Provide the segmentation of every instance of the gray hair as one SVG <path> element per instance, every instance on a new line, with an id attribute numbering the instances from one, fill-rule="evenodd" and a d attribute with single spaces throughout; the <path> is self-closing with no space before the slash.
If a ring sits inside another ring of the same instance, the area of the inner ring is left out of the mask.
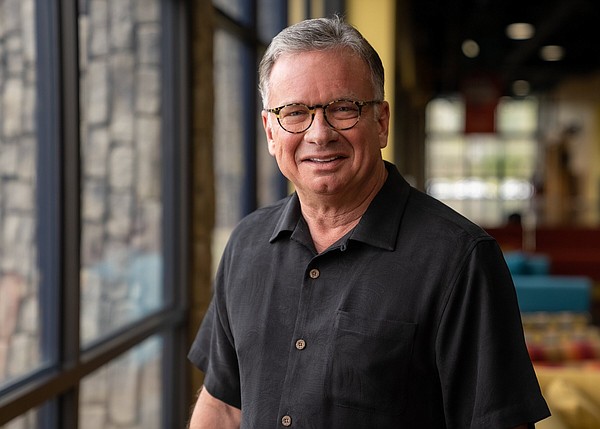
<path id="1" fill-rule="evenodd" d="M 374 92 L 374 98 L 380 100 L 384 99 L 384 70 L 382 62 L 377 52 L 356 28 L 347 23 L 338 15 L 331 18 L 321 18 L 305 20 L 286 28 L 273 38 L 262 59 L 259 66 L 259 90 L 265 108 L 268 99 L 270 82 L 269 81 L 271 71 L 278 58 L 285 54 L 302 53 L 304 52 L 349 49 L 366 63 L 371 73 L 371 80 Z"/>

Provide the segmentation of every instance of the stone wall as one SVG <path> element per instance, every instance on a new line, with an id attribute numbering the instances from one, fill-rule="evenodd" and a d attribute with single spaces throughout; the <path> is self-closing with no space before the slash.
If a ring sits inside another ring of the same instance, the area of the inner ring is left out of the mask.
<path id="1" fill-rule="evenodd" d="M 0 386 L 5 381 L 22 375 L 39 364 L 38 279 L 36 244 L 36 225 L 38 214 L 36 203 L 36 164 L 37 160 L 36 133 L 36 77 L 35 63 L 34 0 L 0 0 Z"/>
<path id="2" fill-rule="evenodd" d="M 162 278 L 161 259 L 161 220 L 162 216 L 161 181 L 162 174 L 161 155 L 160 40 L 161 36 L 159 0 L 89 0 L 84 14 L 80 15 L 81 123 L 83 192 L 82 199 L 82 302 L 84 315 L 91 315 L 82 320 L 82 341 L 91 341 L 160 306 Z"/>
<path id="3" fill-rule="evenodd" d="M 161 57 L 160 0 L 80 0 L 79 35 L 82 206 L 81 211 L 81 290 L 82 298 L 81 341 L 85 345 L 160 307 L 162 296 L 162 272 Z M 36 111 L 38 101 L 36 91 L 36 67 L 35 0 L 0 0 L 0 386 L 40 365 L 40 313 L 45 307 L 39 304 L 39 274 L 37 266 L 37 219 L 44 214 L 44 207 L 36 207 L 36 193 L 42 180 L 37 171 L 37 138 Z M 160 377 L 159 349 L 153 359 L 127 358 L 114 369 L 101 371 L 103 375 L 90 377 L 84 383 L 86 393 L 81 395 L 82 428 L 151 428 L 160 426 Z M 34 414 L 13 421 L 11 428 L 32 427 Z M 148 413 L 148 400 L 155 407 Z"/>

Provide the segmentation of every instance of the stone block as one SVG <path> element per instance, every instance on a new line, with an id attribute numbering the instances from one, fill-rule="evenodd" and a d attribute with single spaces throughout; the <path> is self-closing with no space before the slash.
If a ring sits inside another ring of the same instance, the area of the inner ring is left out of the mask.
<path id="1" fill-rule="evenodd" d="M 39 336 L 39 303 L 37 294 L 33 295 L 29 295 L 22 300 L 21 305 L 19 319 L 19 330 L 28 334 L 32 337 L 36 337 Z"/>
<path id="2" fill-rule="evenodd" d="M 111 136 L 113 140 L 122 141 L 132 141 L 134 136 L 133 132 L 135 100 L 134 99 L 135 78 L 134 59 L 132 55 L 128 53 L 120 53 L 110 56 L 111 94 L 112 98 L 110 124 Z"/>
<path id="3" fill-rule="evenodd" d="M 35 204 L 35 193 L 33 184 L 22 180 L 13 180 L 5 183 L 5 202 L 7 211 L 14 211 L 33 212 Z"/>
<path id="4" fill-rule="evenodd" d="M 36 42 L 35 38 L 37 33 L 36 29 L 35 10 L 35 0 L 21 0 L 22 14 L 21 22 L 22 28 L 21 36 L 23 40 L 23 56 L 25 61 L 28 66 L 35 64 L 37 56 L 36 49 Z"/>
<path id="5" fill-rule="evenodd" d="M 85 422 L 82 427 L 86 429 L 105 429 L 107 426 L 107 412 L 106 408 L 103 404 L 97 405 L 83 404 L 79 410 L 79 417 L 80 421 Z"/>
<path id="6" fill-rule="evenodd" d="M 0 260 L 0 270 L 7 272 L 19 273 L 24 278 L 35 269 L 35 252 L 31 250 L 34 246 L 35 222 L 31 217 L 17 214 L 9 214 L 4 219 L 0 232 L 2 235 L 1 241 L 5 247 L 10 249 L 10 252 L 6 252 Z"/>
<path id="7" fill-rule="evenodd" d="M 2 103 L 2 110 L 3 114 L 0 118 L 0 123 L 1 127 L 0 134 L 2 134 L 6 137 L 19 137 L 22 132 L 22 110 L 23 88 L 23 81 L 19 78 L 7 78 L 4 83 L 4 91 L 1 95 Z"/>
<path id="8" fill-rule="evenodd" d="M 120 145 L 112 148 L 110 152 L 110 164 L 109 183 L 112 192 L 117 191 L 123 192 L 128 190 L 133 186 L 134 170 L 134 151 L 132 147 L 127 145 Z"/>
<path id="9" fill-rule="evenodd" d="M 106 127 L 93 127 L 88 130 L 87 139 L 84 143 L 83 149 L 84 165 L 86 180 L 90 176 L 101 180 L 107 176 L 108 157 L 110 142 L 109 134 Z"/>
<path id="10" fill-rule="evenodd" d="M 152 114 L 156 117 L 158 117 L 161 99 L 160 89 L 160 74 L 158 68 L 146 66 L 138 69 L 136 78 L 137 84 L 135 96 L 136 113 Z"/>
<path id="11" fill-rule="evenodd" d="M 89 49 L 90 57 L 106 56 L 109 51 L 109 33 L 108 2 L 105 0 L 91 0 L 89 8 L 89 16 L 90 22 L 89 27 Z"/>
<path id="12" fill-rule="evenodd" d="M 156 22 L 160 20 L 160 10 L 161 2 L 156 0 L 148 1 L 150 0 L 135 0 L 135 19 L 139 22 Z"/>
<path id="13" fill-rule="evenodd" d="M 15 177 L 17 173 L 17 168 L 18 150 L 19 148 L 17 143 L 7 143 L 5 144 L 0 144 L 0 177 L 6 178 L 7 177 Z"/>
<path id="14" fill-rule="evenodd" d="M 15 333 L 12 337 L 9 350 L 8 361 L 8 375 L 12 377 L 20 376 L 32 370 L 35 365 L 34 357 L 38 354 L 35 351 L 38 345 L 38 340 L 36 338 L 24 333 Z"/>
<path id="15" fill-rule="evenodd" d="M 133 48 L 133 28 L 134 24 L 133 9 L 133 5 L 131 0 L 121 0 L 117 1 L 109 1 L 109 13 L 110 31 L 109 33 L 111 48 L 117 50 Z"/>
<path id="16" fill-rule="evenodd" d="M 139 401 L 139 368 L 135 363 L 130 353 L 111 365 L 109 369 L 110 388 L 108 409 L 110 422 L 116 425 L 130 426 L 136 423 L 138 416 L 138 412 L 137 408 Z"/>
<path id="17" fill-rule="evenodd" d="M 107 212 L 107 205 L 108 192 L 106 182 L 95 180 L 86 180 L 84 184 L 82 203 L 83 208 L 82 211 L 84 221 L 101 222 L 104 220 Z"/>
<path id="18" fill-rule="evenodd" d="M 161 45 L 161 26 L 157 23 L 149 23 L 145 24 L 139 25 L 137 32 L 137 45 L 136 54 L 138 58 L 138 63 L 146 65 L 160 65 Z"/>
<path id="19" fill-rule="evenodd" d="M 22 21 L 21 10 L 21 0 L 5 0 L 0 3 L 0 36 L 5 36 L 5 35 L 19 30 L 19 25 Z"/>
<path id="20" fill-rule="evenodd" d="M 109 116 L 109 71 L 108 64 L 103 60 L 95 60 L 90 62 L 87 74 L 85 79 L 83 88 L 85 119 L 91 124 L 107 124 Z"/>

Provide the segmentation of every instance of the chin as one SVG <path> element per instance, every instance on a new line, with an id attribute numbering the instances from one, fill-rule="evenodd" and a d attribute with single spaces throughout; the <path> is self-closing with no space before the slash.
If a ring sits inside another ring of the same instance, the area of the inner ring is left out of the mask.
<path id="1" fill-rule="evenodd" d="M 323 183 L 321 184 L 314 184 L 308 188 L 313 194 L 327 196 L 334 195 L 339 192 L 343 188 L 339 184 Z"/>

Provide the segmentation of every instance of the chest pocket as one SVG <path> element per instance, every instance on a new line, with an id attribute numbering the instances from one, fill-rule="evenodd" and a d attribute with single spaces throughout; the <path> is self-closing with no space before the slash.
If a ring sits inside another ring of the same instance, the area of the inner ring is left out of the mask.
<path id="1" fill-rule="evenodd" d="M 395 414 L 401 413 L 404 406 L 408 385 L 409 367 L 411 362 L 416 324 L 389 320 L 376 320 L 357 317 L 346 312 L 338 311 L 333 343 L 329 358 L 327 376 L 325 380 L 327 393 L 335 405 L 370 411 L 376 411 Z"/>

